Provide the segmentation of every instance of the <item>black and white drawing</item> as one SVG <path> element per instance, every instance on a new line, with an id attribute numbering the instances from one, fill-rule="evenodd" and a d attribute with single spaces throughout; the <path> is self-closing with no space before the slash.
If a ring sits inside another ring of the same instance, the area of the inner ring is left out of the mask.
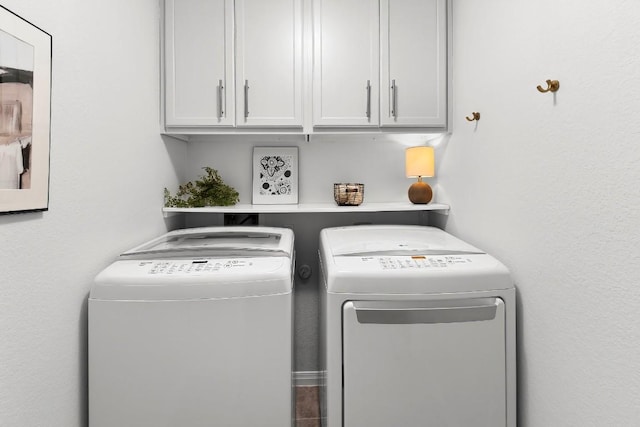
<path id="1" fill-rule="evenodd" d="M 298 147 L 254 147 L 253 158 L 253 204 L 298 204 Z"/>

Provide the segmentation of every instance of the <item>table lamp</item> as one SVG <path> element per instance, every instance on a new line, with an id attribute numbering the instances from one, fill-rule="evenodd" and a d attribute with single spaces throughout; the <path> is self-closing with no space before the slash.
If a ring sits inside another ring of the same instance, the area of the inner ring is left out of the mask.
<path id="1" fill-rule="evenodd" d="M 411 147 L 406 149 L 406 174 L 407 178 L 417 177 L 418 181 L 411 185 L 408 191 L 408 196 L 410 201 L 415 204 L 426 204 L 431 201 L 433 193 L 431 187 L 426 183 L 422 181 L 422 177 L 433 177 L 435 173 L 435 164 L 434 147 L 420 146 L 418 147 Z"/>

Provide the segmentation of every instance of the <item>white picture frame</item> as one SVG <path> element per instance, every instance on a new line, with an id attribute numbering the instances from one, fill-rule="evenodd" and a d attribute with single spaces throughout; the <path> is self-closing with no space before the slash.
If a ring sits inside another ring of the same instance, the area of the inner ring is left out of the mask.
<path id="1" fill-rule="evenodd" d="M 48 210 L 49 198 L 50 130 L 51 106 L 51 74 L 52 40 L 51 35 L 0 5 L 0 122 L 0 149 L 4 150 L 4 163 L 0 164 L 0 214 Z"/>
<path id="2" fill-rule="evenodd" d="M 265 205 L 278 204 L 298 204 L 298 183 L 299 179 L 298 162 L 298 147 L 266 147 L 258 146 L 253 148 L 253 178 L 252 203 Z"/>

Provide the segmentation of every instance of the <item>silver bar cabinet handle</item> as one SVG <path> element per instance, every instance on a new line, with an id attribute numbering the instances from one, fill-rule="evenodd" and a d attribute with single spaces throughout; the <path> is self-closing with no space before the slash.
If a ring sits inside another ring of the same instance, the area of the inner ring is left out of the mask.
<path id="1" fill-rule="evenodd" d="M 367 92 L 367 101 L 366 116 L 369 121 L 371 118 L 371 87 L 370 80 L 367 80 L 367 84 L 366 88 Z"/>
<path id="2" fill-rule="evenodd" d="M 224 88 L 222 80 L 219 80 L 218 91 L 218 117 L 221 118 L 225 117 L 225 113 L 223 105 L 223 92 Z"/>
<path id="3" fill-rule="evenodd" d="M 244 117 L 247 118 L 249 114 L 248 103 L 248 91 L 249 89 L 248 80 L 245 80 L 244 91 Z"/>
<path id="4" fill-rule="evenodd" d="M 391 115 L 395 118 L 397 119 L 397 88 L 396 84 L 394 80 L 396 79 L 392 80 L 391 88 L 392 94 L 391 111 Z"/>

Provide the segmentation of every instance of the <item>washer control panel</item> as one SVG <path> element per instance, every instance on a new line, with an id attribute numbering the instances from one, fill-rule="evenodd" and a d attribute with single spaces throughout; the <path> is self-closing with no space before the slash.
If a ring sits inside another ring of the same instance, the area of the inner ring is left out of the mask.
<path id="1" fill-rule="evenodd" d="M 231 274 L 244 272 L 249 273 L 253 271 L 269 271 L 279 268 L 282 264 L 282 259 L 274 257 L 275 258 L 230 258 L 226 259 L 218 258 L 184 259 L 150 260 L 128 261 L 136 265 L 131 267 L 137 270 L 138 274 L 160 276 L 183 276 L 215 274 Z"/>

